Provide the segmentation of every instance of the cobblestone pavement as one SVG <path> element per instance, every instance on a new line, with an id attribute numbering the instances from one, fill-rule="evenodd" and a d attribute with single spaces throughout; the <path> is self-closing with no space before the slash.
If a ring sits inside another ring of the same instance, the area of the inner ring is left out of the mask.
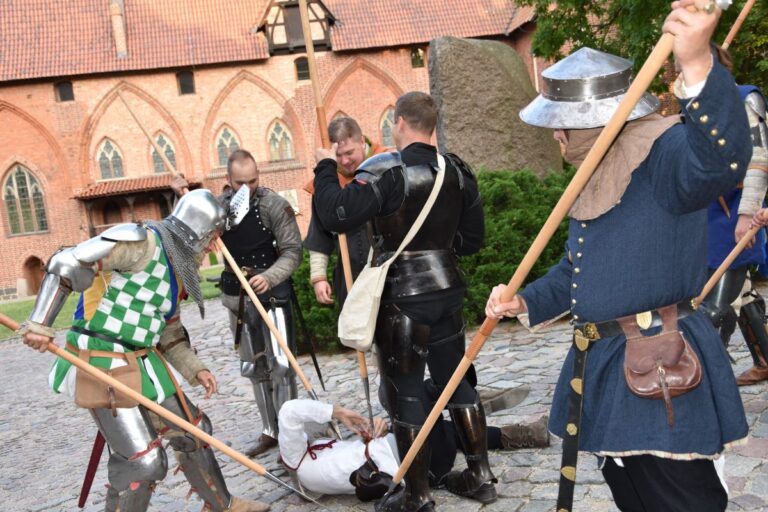
<path id="1" fill-rule="evenodd" d="M 30 351 L 16 339 L 0 343 L 0 374 L 3 378 L 0 395 L 0 511 L 45 511 L 76 510 L 77 498 L 96 430 L 87 412 L 78 409 L 66 399 L 49 391 L 47 377 L 52 357 Z M 488 341 L 476 362 L 481 388 L 530 387 L 530 394 L 517 408 L 492 414 L 488 422 L 495 425 L 534 420 L 548 411 L 557 374 L 570 341 L 568 323 L 562 322 L 534 335 L 520 327 L 500 326 Z M 185 306 L 183 315 L 200 355 L 219 380 L 220 394 L 212 400 L 203 400 L 199 388 L 190 391 L 190 396 L 213 420 L 214 434 L 240 451 L 247 449 L 259 434 L 260 421 L 248 381 L 240 377 L 223 308 L 216 299 L 208 303 L 206 321 L 201 320 L 194 307 Z M 498 479 L 499 500 L 483 511 L 554 511 L 560 452 L 560 441 L 554 440 L 550 448 L 491 453 L 491 461 Z M 765 384 L 741 389 L 751 431 L 749 442 L 726 455 L 726 472 L 731 494 L 731 510 L 764 510 L 768 505 L 768 405 Z M 363 395 L 352 353 L 319 357 L 328 391 L 323 394 L 308 357 L 299 358 L 303 369 L 323 399 L 337 401 L 362 412 Z M 317 508 L 218 454 L 231 493 L 272 503 L 275 511 L 309 511 Z M 581 456 L 575 510 L 597 512 L 615 509 L 593 457 Z M 157 486 L 150 511 L 199 511 L 203 504 L 195 497 L 186 499 L 189 488 L 181 473 L 173 475 L 171 470 L 167 478 Z M 107 469 L 104 455 L 85 511 L 103 510 Z M 439 511 L 480 511 L 480 505 L 439 491 L 434 493 Z M 331 510 L 372 510 L 373 506 L 360 504 L 352 497 L 324 497 L 321 502 Z M 752 363 L 739 333 L 734 336 L 730 351 L 736 362 L 735 371 L 740 372 Z M 284 475 L 276 461 L 276 450 L 257 460 L 268 468 Z M 369 356 L 374 397 L 378 378 L 374 365 Z M 382 412 L 375 402 L 375 413 Z"/>

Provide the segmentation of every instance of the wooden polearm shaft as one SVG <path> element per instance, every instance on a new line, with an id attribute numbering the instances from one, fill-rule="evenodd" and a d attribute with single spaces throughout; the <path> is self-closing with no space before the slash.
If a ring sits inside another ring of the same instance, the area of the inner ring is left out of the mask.
<path id="1" fill-rule="evenodd" d="M 65 360 L 76 367 L 79 371 L 83 371 L 119 392 L 135 401 L 149 410 L 185 431 L 191 434 L 204 443 L 211 446 L 260 475 L 264 476 L 305 497 L 306 496 L 269 473 L 263 466 L 253 461 L 243 454 L 235 450 L 207 433 L 188 421 L 180 417 L 121 382 L 92 365 L 82 360 L 50 341 L 47 345 L 46 350 Z M 13 331 L 18 331 L 21 325 L 5 315 L 0 314 L 0 323 Z"/>
<path id="2" fill-rule="evenodd" d="M 756 2 L 756 0 L 748 0 L 745 4 L 730 30 L 721 46 L 725 51 L 729 48 L 747 17 L 750 11 Z"/>
<path id="3" fill-rule="evenodd" d="M 313 40 L 309 21 L 307 0 L 298 0 L 309 71 L 315 102 L 318 127 L 321 139 L 321 143 L 324 148 L 332 147 L 326 127 L 326 114 L 318 77 Z M 338 237 L 340 254 L 347 292 L 351 291 L 353 280 L 346 233 L 339 233 Z M 373 419 L 370 392 L 369 379 L 365 354 L 361 351 L 357 351 L 357 358 L 360 377 L 364 388 L 371 426 L 373 426 Z"/>

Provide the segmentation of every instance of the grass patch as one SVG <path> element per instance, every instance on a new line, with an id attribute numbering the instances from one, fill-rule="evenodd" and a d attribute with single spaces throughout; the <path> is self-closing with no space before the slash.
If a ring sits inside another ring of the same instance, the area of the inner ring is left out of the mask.
<path id="1" fill-rule="evenodd" d="M 27 319 L 34 305 L 34 298 L 31 299 L 6 303 L 0 303 L 0 313 L 4 314 L 16 321 L 20 323 Z M 219 276 L 223 267 L 221 264 L 217 266 L 206 268 L 201 271 L 203 278 L 201 284 L 201 288 L 204 299 L 208 299 L 218 297 L 221 293 L 220 289 L 210 282 L 205 279 L 209 277 Z M 80 294 L 75 292 L 68 299 L 64 307 L 57 317 L 54 326 L 57 329 L 66 328 L 70 326 L 74 311 Z M 0 341 L 15 337 L 15 332 L 0 325 Z"/>
<path id="2" fill-rule="evenodd" d="M 34 299 L 0 304 L 0 312 L 20 323 L 26 320 L 32 310 L 34 303 Z M 72 294 L 68 299 L 53 325 L 56 329 L 67 327 L 71 325 L 71 321 L 77 302 L 79 298 L 79 294 Z M 0 325 L 0 340 L 8 339 L 15 336 L 15 332 Z"/>

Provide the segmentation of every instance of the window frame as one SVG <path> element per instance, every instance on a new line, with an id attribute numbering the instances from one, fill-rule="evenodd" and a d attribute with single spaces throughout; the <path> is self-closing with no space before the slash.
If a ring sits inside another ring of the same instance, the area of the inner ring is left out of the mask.
<path id="1" fill-rule="evenodd" d="M 179 96 L 188 95 L 192 95 L 196 94 L 196 88 L 195 75 L 192 69 L 178 71 L 175 75 L 177 84 L 177 89 Z M 191 81 L 191 91 L 185 91 L 183 82 L 186 77 Z"/>
<path id="2" fill-rule="evenodd" d="M 0 197 L 5 214 L 3 220 L 7 230 L 6 237 L 15 237 L 50 233 L 50 223 L 45 198 L 46 194 L 41 181 L 31 169 L 23 163 L 17 161 L 13 163 L 3 175 L 2 186 L 2 193 Z M 25 232 L 25 219 L 21 205 L 16 179 L 16 175 L 19 171 L 23 172 L 27 179 L 27 195 L 29 202 L 29 212 L 33 226 L 33 230 Z M 18 217 L 19 232 L 14 232 L 6 197 L 7 184 L 13 179 L 14 204 Z M 35 202 L 34 189 L 40 193 L 42 220 L 45 224 L 45 228 L 40 230 L 41 219 Z"/>
<path id="3" fill-rule="evenodd" d="M 394 106 L 390 105 L 385 108 L 385 109 L 381 116 L 379 122 L 379 128 L 380 140 L 383 147 L 392 147 L 395 145 L 392 136 L 392 128 L 394 125 L 394 114 L 395 110 Z M 384 124 L 385 120 L 389 122 L 389 136 L 392 142 L 388 144 L 385 139 L 384 130 Z M 390 120 L 388 116 L 391 111 L 392 117 Z"/>
<path id="4" fill-rule="evenodd" d="M 295 140 L 291 130 L 287 123 L 283 119 L 277 118 L 272 121 L 269 126 L 266 136 L 268 160 L 270 162 L 284 162 L 296 160 L 296 155 L 294 143 Z M 280 152 L 280 147 L 283 140 L 287 137 L 288 141 L 288 150 L 289 154 L 287 158 L 282 158 L 283 154 L 277 155 L 281 157 L 276 159 L 273 156 L 271 140 L 273 132 L 279 125 L 282 130 L 281 138 L 278 141 L 278 147 L 277 151 Z"/>
<path id="5" fill-rule="evenodd" d="M 61 103 L 74 102 L 75 100 L 74 88 L 73 84 L 71 80 L 62 80 L 54 83 L 54 96 L 57 103 Z M 60 89 L 65 86 L 68 85 L 70 98 L 65 98 Z"/>
<path id="6" fill-rule="evenodd" d="M 112 180 L 117 179 L 123 179 L 127 177 L 125 163 L 125 159 L 117 143 L 112 139 L 108 137 L 104 137 L 97 147 L 96 153 L 94 159 L 97 169 L 99 178 L 96 181 Z M 113 156 L 109 157 L 110 168 L 112 175 L 109 177 L 104 177 L 102 171 L 100 157 L 106 143 L 111 143 L 113 150 L 112 148 L 113 155 L 116 153 L 120 159 L 122 176 L 115 176 L 114 169 L 112 162 Z"/>
<path id="7" fill-rule="evenodd" d="M 241 138 L 231 125 L 224 123 L 220 127 L 216 132 L 216 135 L 214 139 L 214 148 L 213 146 L 214 154 L 215 168 L 226 168 L 227 161 L 221 162 L 219 152 L 218 143 L 222 136 L 225 130 L 228 130 L 232 138 L 235 142 L 237 146 L 236 149 L 228 151 L 227 160 L 234 150 L 235 151 L 242 148 L 240 142 Z M 227 145 L 228 149 L 231 145 Z"/>
<path id="8" fill-rule="evenodd" d="M 153 175 L 172 173 L 178 170 L 178 161 L 176 157 L 176 153 L 175 146 L 168 135 L 161 131 L 157 131 L 154 136 L 154 140 L 155 144 L 160 145 L 159 138 L 161 137 L 165 140 L 165 145 L 160 147 L 162 148 L 165 155 L 171 162 L 174 166 L 174 170 L 167 170 L 162 158 L 158 156 L 160 164 L 163 170 L 158 172 L 154 156 L 156 153 L 154 145 L 150 144 L 149 148 L 150 164 L 153 171 Z M 166 147 L 170 147 L 172 156 L 168 156 L 166 152 Z"/>

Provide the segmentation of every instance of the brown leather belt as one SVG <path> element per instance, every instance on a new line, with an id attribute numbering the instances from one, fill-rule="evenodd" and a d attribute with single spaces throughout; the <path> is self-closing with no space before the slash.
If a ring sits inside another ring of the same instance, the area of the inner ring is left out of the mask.
<path id="1" fill-rule="evenodd" d="M 104 351 L 94 350 L 89 350 L 91 357 L 114 358 L 122 359 L 126 359 L 125 353 L 117 352 Z M 144 349 L 136 350 L 131 352 L 136 355 L 137 358 L 146 356 L 150 349 Z M 67 342 L 67 349 L 73 352 L 78 355 L 80 354 L 80 349 L 69 342 Z"/>
<path id="2" fill-rule="evenodd" d="M 663 322 L 657 308 L 646 313 L 642 313 L 637 315 L 631 315 L 618 319 L 595 323 L 587 322 L 578 322 L 574 324 L 574 329 L 581 332 L 587 338 L 592 341 L 624 334 L 619 322 L 624 318 L 632 319 L 638 322 L 643 330 L 661 326 Z M 678 319 L 682 319 L 694 313 L 696 309 L 691 300 L 684 300 L 677 304 Z M 648 315 L 650 322 L 645 325 L 641 325 L 640 315 Z"/>

